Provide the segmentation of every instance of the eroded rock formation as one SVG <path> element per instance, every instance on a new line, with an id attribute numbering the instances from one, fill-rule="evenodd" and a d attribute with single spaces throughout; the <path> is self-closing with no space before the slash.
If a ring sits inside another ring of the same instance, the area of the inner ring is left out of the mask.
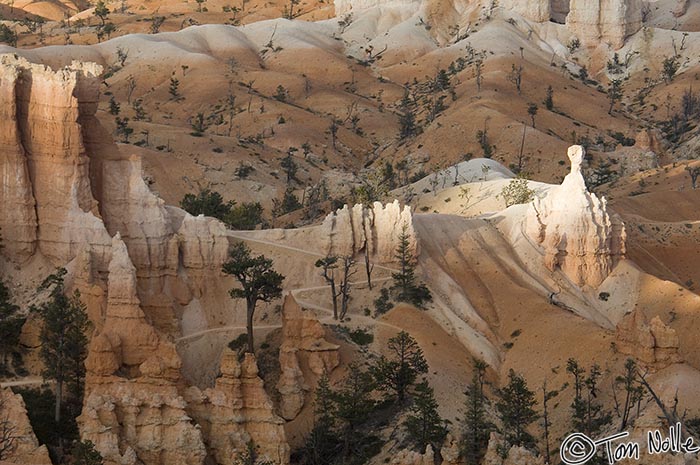
<path id="1" fill-rule="evenodd" d="M 58 72 L 10 54 L 0 56 L 0 98 L 3 102 L 0 168 L 4 183 L 0 195 L 0 226 L 3 230 L 4 254 L 19 264 L 39 254 L 54 266 L 67 268 L 66 285 L 80 291 L 94 328 L 89 349 L 83 413 L 79 419 L 82 438 L 92 440 L 108 465 L 201 465 L 207 456 L 216 454 L 205 447 L 220 440 L 209 436 L 210 424 L 225 425 L 235 419 L 240 428 L 239 440 L 231 442 L 227 452 L 243 451 L 250 438 L 276 463 L 288 463 L 288 448 L 279 417 L 274 416 L 253 361 L 246 360 L 235 381 L 226 377 L 191 410 L 200 414 L 205 403 L 208 414 L 192 418 L 184 393 L 188 388 L 180 372 L 182 363 L 172 339 L 180 333 L 179 314 L 185 306 L 207 293 L 211 282 L 218 280 L 229 248 L 224 226 L 215 219 L 191 216 L 178 208 L 168 207 L 146 187 L 139 157 L 122 155 L 96 117 L 101 68 L 95 64 L 74 63 Z M 26 330 L 23 339 L 28 347 L 36 347 L 36 334 Z"/>
<path id="2" fill-rule="evenodd" d="M 584 45 L 598 46 L 601 42 L 609 44 L 616 49 L 622 47 L 626 38 L 640 30 L 642 23 L 642 0 L 540 0 L 536 1 L 516 0 L 506 0 L 503 6 L 507 9 L 513 10 L 531 21 L 538 22 L 554 21 L 566 25 L 570 32 L 580 39 Z"/>
<path id="3" fill-rule="evenodd" d="M 346 206 L 327 216 L 320 228 L 322 232 L 323 248 L 328 254 L 341 256 L 346 255 L 354 255 L 363 251 L 367 248 L 371 256 L 380 262 L 391 262 L 394 258 L 395 252 L 399 237 L 405 224 L 407 234 L 410 238 L 412 250 L 416 254 L 417 244 L 409 205 L 401 208 L 397 199 L 393 203 L 383 204 L 376 202 L 370 207 L 360 204 L 350 207 Z"/>
<path id="4" fill-rule="evenodd" d="M 320 376 L 324 373 L 330 374 L 340 363 L 339 352 L 339 346 L 328 342 L 325 338 L 325 329 L 317 319 L 309 312 L 302 309 L 291 294 L 287 294 L 284 299 L 283 310 L 283 337 L 280 349 L 280 361 L 281 373 L 277 388 L 281 396 L 280 405 L 280 413 L 286 420 L 293 420 L 305 404 L 305 394 L 309 389 L 309 384 L 304 377 L 311 375 Z"/>
<path id="5" fill-rule="evenodd" d="M 0 446 L 3 450 L 3 463 L 9 463 L 23 465 L 52 465 L 46 446 L 40 446 L 30 425 L 23 399 L 19 394 L 15 394 L 8 388 L 0 388 L 0 439 L 10 438 L 8 443 L 3 442 Z"/>
<path id="6" fill-rule="evenodd" d="M 565 178 L 561 185 L 550 190 L 544 199 L 537 198 L 529 205 L 525 222 L 526 234 L 544 249 L 545 266 L 552 271 L 560 269 L 578 286 L 598 287 L 609 274 L 619 259 L 623 257 L 625 252 L 625 232 L 623 222 L 616 216 L 608 213 L 605 199 L 588 192 L 581 172 L 584 150 L 582 146 L 571 146 L 568 151 L 571 164 L 571 171 Z"/>
<path id="7" fill-rule="evenodd" d="M 621 353 L 632 356 L 639 360 L 651 368 L 660 369 L 675 363 L 680 363 L 682 359 L 679 353 L 679 339 L 675 330 L 664 324 L 657 315 L 648 322 L 641 311 L 635 310 L 624 317 L 616 327 L 616 342 L 617 348 Z"/>
<path id="8" fill-rule="evenodd" d="M 220 375 L 217 379 L 215 387 L 202 391 L 195 387 L 186 389 L 187 409 L 201 427 L 209 453 L 219 465 L 229 465 L 245 451 L 250 442 L 255 445 L 259 457 L 264 460 L 270 460 L 276 464 L 285 465 L 289 463 L 290 451 L 283 428 L 284 420 L 273 413 L 273 404 L 264 389 L 262 380 L 258 375 L 257 363 L 254 354 L 246 353 L 242 362 L 238 362 L 238 354 L 228 348 L 222 353 Z"/>

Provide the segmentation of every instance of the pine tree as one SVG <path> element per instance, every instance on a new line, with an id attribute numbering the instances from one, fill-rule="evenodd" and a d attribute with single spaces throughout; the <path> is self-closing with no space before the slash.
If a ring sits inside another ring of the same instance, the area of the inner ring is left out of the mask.
<path id="1" fill-rule="evenodd" d="M 179 80 L 177 79 L 173 76 L 171 76 L 170 81 L 169 89 L 168 90 L 172 100 L 179 100 L 181 97 L 179 91 Z"/>
<path id="2" fill-rule="evenodd" d="M 94 16 L 98 17 L 101 23 L 100 26 L 104 27 L 105 23 L 110 11 L 106 4 L 103 0 L 98 0 L 95 7 L 93 12 Z"/>
<path id="3" fill-rule="evenodd" d="M 399 243 L 397 247 L 395 256 L 400 265 L 400 271 L 392 274 L 394 282 L 391 288 L 395 293 L 397 300 L 410 303 L 420 308 L 424 307 L 425 303 L 432 299 L 431 293 L 423 283 L 416 283 L 415 271 L 416 261 L 410 243 L 410 238 L 408 232 L 408 225 L 404 223 L 398 239 Z"/>
<path id="4" fill-rule="evenodd" d="M 17 352 L 19 345 L 19 340 L 21 329 L 25 319 L 18 315 L 19 307 L 13 304 L 12 305 L 10 291 L 1 280 L 0 283 L 0 374 L 7 370 L 7 357 L 12 354 Z"/>
<path id="5" fill-rule="evenodd" d="M 316 390 L 316 397 L 314 403 L 314 427 L 310 433 L 304 448 L 304 456 L 308 465 L 327 465 L 337 453 L 339 442 L 336 430 L 336 407 L 333 400 L 334 392 L 333 394 L 327 374 L 324 372 L 320 378 Z"/>
<path id="6" fill-rule="evenodd" d="M 251 250 L 242 242 L 238 242 L 231 247 L 229 254 L 229 260 L 223 264 L 222 271 L 236 278 L 242 288 L 234 288 L 229 291 L 230 296 L 235 299 L 245 299 L 247 314 L 247 352 L 254 353 L 254 336 L 253 331 L 254 315 L 258 301 L 268 302 L 281 296 L 282 290 L 281 286 L 285 277 L 273 270 L 273 261 L 263 255 L 251 256 Z"/>
<path id="7" fill-rule="evenodd" d="M 551 85 L 549 85 L 546 91 L 546 97 L 544 103 L 547 110 L 552 111 L 554 107 L 553 97 L 554 93 L 553 89 Z"/>
<path id="8" fill-rule="evenodd" d="M 474 371 L 471 382 L 465 393 L 466 397 L 466 408 L 464 422 L 463 435 L 461 447 L 462 453 L 466 461 L 467 465 L 478 465 L 483 457 L 487 448 L 490 432 L 494 429 L 494 425 L 488 420 L 486 408 L 489 402 L 484 392 L 485 372 L 488 365 L 479 360 L 474 360 Z"/>
<path id="9" fill-rule="evenodd" d="M 424 380 L 416 385 L 413 397 L 413 403 L 410 412 L 403 425 L 407 432 L 409 438 L 417 447 L 420 453 L 425 451 L 427 445 L 430 444 L 434 450 L 439 449 L 447 433 L 445 422 L 440 416 L 438 412 L 438 404 L 434 396 L 434 390 L 429 386 L 428 381 Z"/>
<path id="10" fill-rule="evenodd" d="M 110 95 L 109 106 L 109 113 L 112 115 L 119 115 L 120 111 L 120 106 L 115 100 L 113 94 L 111 97 Z"/>
<path id="11" fill-rule="evenodd" d="M 427 373 L 428 366 L 421 349 L 417 342 L 406 331 L 401 331 L 398 335 L 389 339 L 387 347 L 391 354 L 391 358 L 382 355 L 370 369 L 379 388 L 396 394 L 397 401 L 402 405 L 405 401 L 408 390 L 415 382 L 419 374 Z"/>
<path id="12" fill-rule="evenodd" d="M 57 273 L 51 275 L 41 284 L 40 289 L 51 289 L 49 300 L 37 308 L 33 308 L 42 318 L 43 324 L 40 336 L 41 343 L 40 355 L 44 364 L 43 378 L 52 379 L 56 382 L 54 420 L 60 424 L 62 410 L 61 405 L 64 396 L 63 389 L 65 384 L 73 402 L 80 400 L 82 393 L 83 380 L 85 373 L 84 361 L 86 357 L 88 340 L 85 334 L 89 324 L 85 307 L 81 302 L 79 292 L 74 293 L 72 297 L 66 297 L 63 281 L 66 270 L 61 268 Z"/>
<path id="13" fill-rule="evenodd" d="M 357 440 L 357 436 L 361 436 L 358 427 L 367 420 L 374 407 L 374 402 L 370 396 L 374 388 L 372 377 L 368 372 L 364 371 L 355 363 L 350 363 L 349 372 L 341 388 L 333 393 L 332 397 L 335 405 L 334 413 L 341 424 L 341 432 L 344 457 L 349 457 L 351 444 Z"/>
<path id="14" fill-rule="evenodd" d="M 523 446 L 529 448 L 534 447 L 535 442 L 534 438 L 527 430 L 528 426 L 538 418 L 538 414 L 533 408 L 536 403 L 534 392 L 529 390 L 524 378 L 511 369 L 508 375 L 508 384 L 498 391 L 499 398 L 496 403 L 496 407 L 503 427 L 503 432 L 506 443 L 510 446 Z"/>

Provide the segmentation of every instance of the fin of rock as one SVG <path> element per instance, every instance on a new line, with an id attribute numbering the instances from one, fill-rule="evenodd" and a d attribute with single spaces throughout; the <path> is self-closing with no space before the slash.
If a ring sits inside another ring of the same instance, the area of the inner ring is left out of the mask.
<path id="1" fill-rule="evenodd" d="M 346 206 L 328 215 L 319 227 L 325 242 L 323 248 L 327 254 L 340 256 L 357 254 L 366 251 L 379 262 L 386 263 L 393 261 L 399 237 L 402 233 L 404 226 L 410 241 L 412 252 L 417 255 L 417 241 L 413 226 L 411 210 L 409 206 L 401 207 L 397 199 L 385 205 L 379 202 L 374 202 L 372 206 L 357 204 L 352 207 Z"/>
<path id="2" fill-rule="evenodd" d="M 580 287 L 587 286 L 596 288 L 602 283 L 625 253 L 625 240 L 626 236 L 624 225 L 617 215 L 609 215 L 605 198 L 599 198 L 587 190 L 581 171 L 584 154 L 584 149 L 580 146 L 571 146 L 567 152 L 571 163 L 571 171 L 560 186 L 553 188 L 544 199 L 536 198 L 528 207 L 525 222 L 526 234 L 544 249 L 545 266 L 551 271 L 561 269 L 568 278 Z"/>

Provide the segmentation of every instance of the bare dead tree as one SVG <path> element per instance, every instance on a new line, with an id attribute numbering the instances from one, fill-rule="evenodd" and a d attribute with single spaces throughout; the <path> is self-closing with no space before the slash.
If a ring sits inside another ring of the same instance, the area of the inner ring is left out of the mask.
<path id="1" fill-rule="evenodd" d="M 329 255 L 316 261 L 315 266 L 322 269 L 321 275 L 328 284 L 329 284 L 331 292 L 333 308 L 333 318 L 338 321 L 338 308 L 337 299 L 340 294 L 336 289 L 335 271 L 338 266 L 338 257 L 333 255 Z"/>
<path id="2" fill-rule="evenodd" d="M 637 371 L 637 380 L 647 391 L 651 396 L 661 411 L 669 426 L 673 426 L 677 424 L 681 424 L 681 435 L 684 440 L 691 436 L 684 422 L 684 418 L 678 415 L 677 409 L 678 405 L 678 393 L 677 389 L 674 398 L 674 404 L 670 410 L 656 393 L 646 378 L 648 370 L 643 373 Z"/>
<path id="3" fill-rule="evenodd" d="M 350 278 L 356 273 L 355 264 L 355 260 L 350 256 L 344 256 L 342 259 L 342 267 L 343 277 L 340 286 L 341 308 L 339 317 L 341 321 L 345 318 L 348 310 L 348 305 L 350 297 Z"/>
<path id="4" fill-rule="evenodd" d="M 699 176 L 700 178 L 700 166 L 696 167 L 694 167 L 686 166 L 685 169 L 688 173 L 691 179 L 691 186 L 694 191 L 697 187 L 697 180 Z"/>
<path id="5" fill-rule="evenodd" d="M 14 451 L 16 447 L 16 429 L 12 422 L 9 419 L 9 412 L 4 398 L 0 398 L 0 461 L 8 458 Z"/>

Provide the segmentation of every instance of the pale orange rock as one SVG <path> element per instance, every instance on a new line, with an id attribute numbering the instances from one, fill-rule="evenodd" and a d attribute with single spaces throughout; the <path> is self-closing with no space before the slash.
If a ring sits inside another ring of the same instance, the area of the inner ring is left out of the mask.
<path id="1" fill-rule="evenodd" d="M 287 294 L 284 299 L 282 311 L 283 321 L 282 331 L 283 335 L 279 358 L 281 371 L 280 378 L 276 387 L 281 396 L 280 405 L 280 413 L 286 420 L 292 420 L 298 415 L 305 403 L 305 395 L 309 388 L 310 382 L 305 379 L 304 373 L 320 376 L 324 373 L 330 374 L 340 363 L 338 345 L 330 343 L 325 339 L 326 335 L 325 328 L 311 312 L 303 310 L 291 294 Z"/>
<path id="2" fill-rule="evenodd" d="M 254 355 L 246 353 L 242 362 L 238 362 L 238 354 L 227 348 L 221 356 L 221 375 L 217 378 L 215 386 L 203 391 L 195 387 L 188 388 L 185 393 L 188 411 L 200 426 L 207 449 L 217 464 L 227 465 L 242 454 L 250 441 L 254 443 L 260 458 L 269 460 L 278 465 L 289 465 L 290 450 L 283 427 L 284 420 L 275 414 L 273 405 L 263 387 L 263 382 L 258 375 L 257 363 Z"/>
<path id="3" fill-rule="evenodd" d="M 664 324 L 657 315 L 649 323 L 640 310 L 635 310 L 624 317 L 616 327 L 616 345 L 618 350 L 624 354 L 633 356 L 651 368 L 660 369 L 672 364 L 683 362 L 679 350 L 680 342 L 675 330 Z"/>
<path id="4" fill-rule="evenodd" d="M 5 458 L 3 463 L 23 465 L 51 465 L 51 463 L 46 446 L 40 446 L 29 422 L 25 405 L 21 395 L 15 394 L 8 388 L 0 388 L 0 422 L 6 423 L 13 430 L 9 431 L 14 438 L 11 445 L 9 455 Z"/>

